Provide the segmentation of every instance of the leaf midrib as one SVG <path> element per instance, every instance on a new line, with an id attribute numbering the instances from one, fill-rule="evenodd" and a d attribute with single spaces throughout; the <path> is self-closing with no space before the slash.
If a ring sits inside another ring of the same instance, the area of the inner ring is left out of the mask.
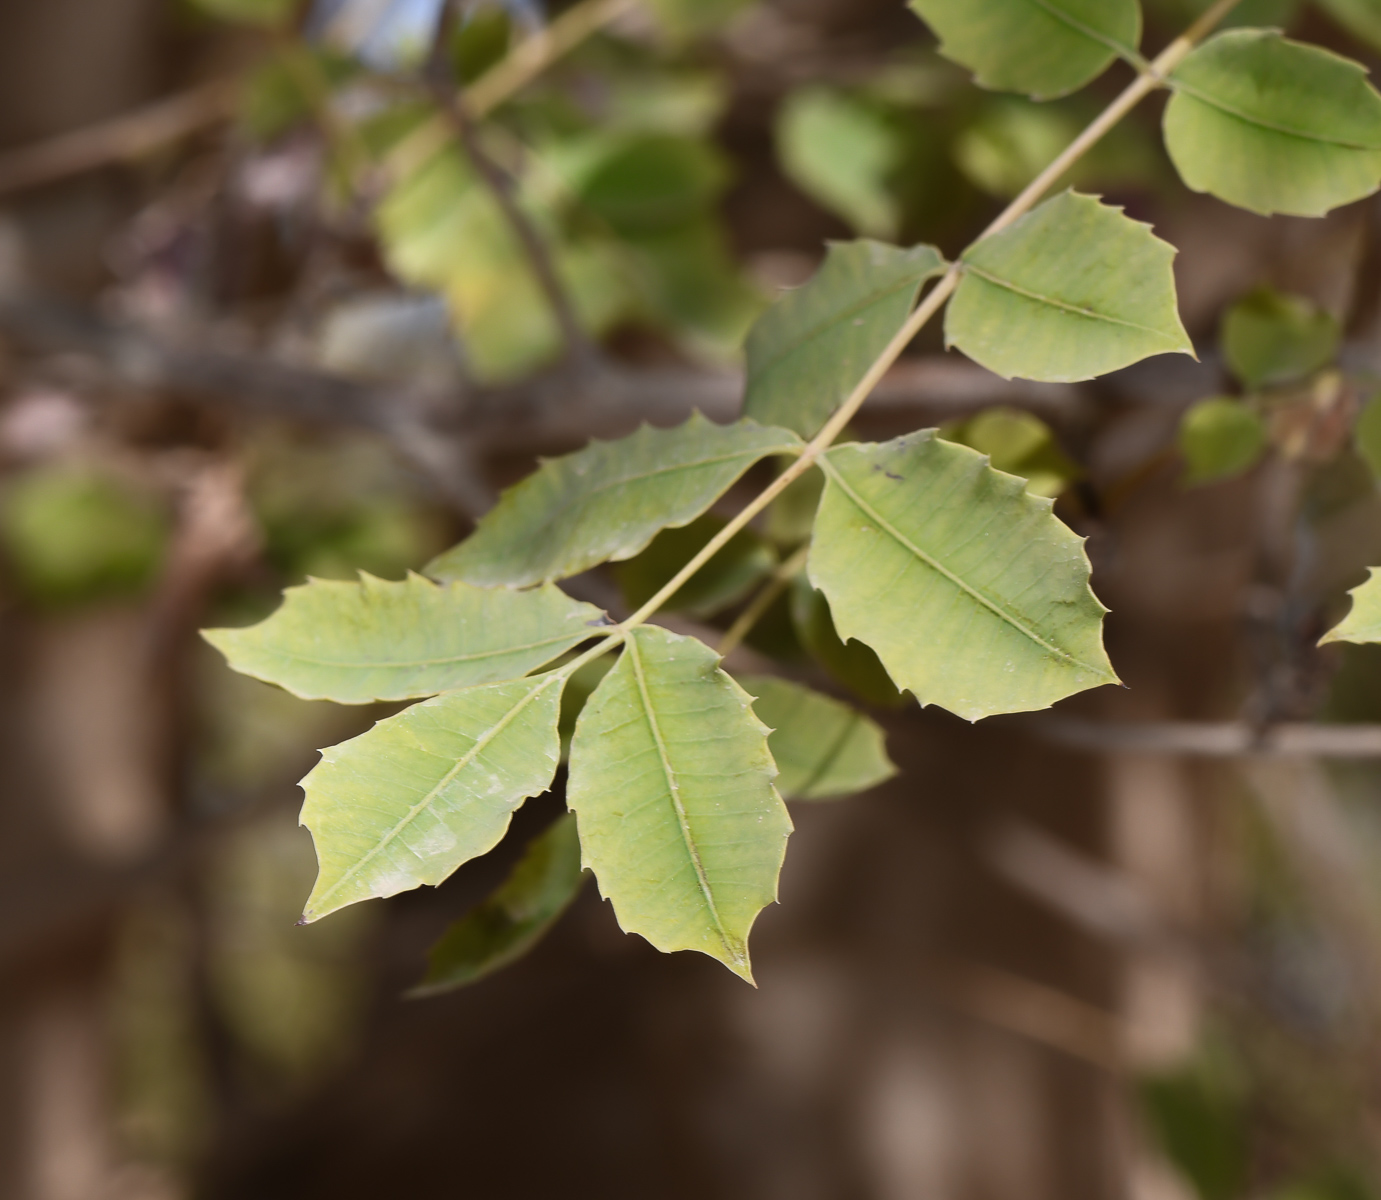
<path id="1" fill-rule="evenodd" d="M 630 663 L 638 689 L 644 715 L 656 747 L 682 839 L 690 859 L 716 931 L 726 951 L 737 965 L 744 965 L 743 955 L 734 945 L 722 921 L 692 833 L 684 806 L 681 800 L 679 785 L 652 702 L 635 630 L 626 643 Z"/>
<path id="2" fill-rule="evenodd" d="M 1089 671 L 1099 677 L 1108 677 L 1108 672 L 1084 662 L 1065 650 L 1047 641 L 1022 621 L 952 572 L 936 559 L 917 546 L 853 489 L 828 457 L 822 457 L 819 461 L 832 483 L 839 487 L 860 512 L 875 522 L 900 545 L 925 564 L 1044 650 L 1079 668 Z"/>
<path id="3" fill-rule="evenodd" d="M 400 669 L 417 667 L 442 666 L 504 657 L 580 640 L 591 635 L 581 632 L 514 646 L 472 654 L 430 659 L 405 659 L 374 661 L 360 660 L 324 659 L 277 647 L 274 652 L 284 658 L 305 664 L 343 669 L 376 669 L 389 668 Z"/>
<path id="4" fill-rule="evenodd" d="M 467 767 L 532 703 L 556 680 L 563 678 L 558 672 L 547 676 L 493 726 L 478 738 L 473 745 L 426 795 L 385 835 L 373 849 L 356 863 L 319 897 L 316 907 L 321 908 L 344 886 L 355 879 L 376 858 L 424 811 L 431 807 L 442 790 Z"/>
<path id="5" fill-rule="evenodd" d="M 1168 81 L 1170 87 L 1219 111 L 1258 128 L 1308 142 L 1366 153 L 1381 153 L 1381 144 L 1369 145 L 1296 129 L 1257 116 L 1235 106 L 1183 80 L 1172 76 Z"/>
<path id="6" fill-rule="evenodd" d="M 1082 307 L 1023 287 L 965 261 L 962 266 L 964 270 L 993 285 L 1037 302 L 1042 303 L 1080 317 L 1126 328 L 1151 335 L 1168 343 L 1173 343 L 1174 339 L 1164 331 Z"/>

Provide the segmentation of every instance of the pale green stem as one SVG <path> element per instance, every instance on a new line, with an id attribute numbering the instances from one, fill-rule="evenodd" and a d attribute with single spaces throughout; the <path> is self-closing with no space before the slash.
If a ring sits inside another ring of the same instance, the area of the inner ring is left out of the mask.
<path id="1" fill-rule="evenodd" d="M 811 545 L 807 542 L 785 562 L 779 565 L 769 580 L 743 611 L 726 633 L 716 650 L 721 657 L 725 657 L 738 647 L 771 607 L 806 566 Z"/>
<path id="2" fill-rule="evenodd" d="M 571 671 L 621 643 L 628 632 L 643 624 L 735 536 L 809 468 L 834 444 L 874 389 L 921 330 L 941 310 L 959 284 L 962 271 L 962 255 L 921 302 L 842 405 L 796 459 L 778 478 L 753 500 L 668 582 L 660 591 L 619 626 L 610 637 L 564 668 Z M 977 241 L 1003 231 L 1032 210 L 1057 181 L 1151 92 L 1157 89 L 1202 39 L 1241 1 L 1219 0 L 1178 38 L 1094 121 L 987 228 Z"/>

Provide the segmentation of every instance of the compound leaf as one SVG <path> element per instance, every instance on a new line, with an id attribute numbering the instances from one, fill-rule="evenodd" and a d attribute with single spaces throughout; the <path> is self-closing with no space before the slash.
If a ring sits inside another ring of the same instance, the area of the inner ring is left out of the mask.
<path id="1" fill-rule="evenodd" d="M 592 636 L 594 626 L 604 622 L 601 610 L 571 599 L 552 586 L 523 592 L 478 588 L 462 583 L 439 585 L 414 574 L 402 582 L 388 582 L 363 573 L 358 583 L 315 580 L 286 591 L 283 605 L 263 623 L 247 628 L 204 631 L 203 637 L 223 653 L 234 670 L 282 687 L 301 698 L 356 704 L 430 696 L 440 692 L 521 677 Z"/>
<path id="2" fill-rule="evenodd" d="M 437 994 L 474 983 L 522 958 L 537 944 L 576 898 L 585 880 L 575 819 L 569 813 L 532 841 L 504 884 L 481 904 L 451 925 L 432 948 L 425 977 L 411 995 L 420 996 Z"/>
<path id="3" fill-rule="evenodd" d="M 938 440 L 933 429 L 878 445 L 844 445 L 822 459 L 828 481 L 817 521 L 808 568 L 811 580 L 828 598 L 841 637 L 860 639 L 874 648 L 898 687 L 910 690 L 923 705 L 937 704 L 971 721 L 997 713 L 1042 709 L 1067 695 L 1117 681 L 1100 640 L 1104 609 L 1089 588 L 1089 565 L 1081 540 L 1053 515 L 1051 501 L 1026 494 L 1023 480 L 992 470 L 978 452 Z"/>
<path id="4" fill-rule="evenodd" d="M 936 249 L 924 245 L 905 250 L 870 240 L 830 244 L 824 265 L 807 285 L 784 296 L 756 323 L 747 341 L 748 381 L 744 412 L 756 421 L 789 428 L 805 437 L 813 436 L 852 391 L 907 320 L 924 281 L 944 271 L 946 264 Z"/>
<path id="5" fill-rule="evenodd" d="M 1342 330 L 1338 320 L 1303 297 L 1281 294 L 1266 286 L 1255 289 L 1230 309 L 1224 320 L 1221 337 L 1224 356 L 1232 372 L 1250 388 L 1288 383 L 1316 372 L 1333 361 L 1342 340 Z"/>
<path id="6" fill-rule="evenodd" d="M 641 552 L 662 528 L 683 526 L 698 517 L 750 467 L 764 457 L 799 450 L 799 438 L 787 431 L 742 421 L 730 426 L 716 426 L 697 413 L 685 425 L 667 431 L 646 427 L 617 442 L 595 442 L 579 452 L 543 463 L 539 470 L 506 492 L 470 538 L 429 564 L 427 574 L 443 580 L 463 580 L 477 585 L 522 587 L 577 574 L 607 560 L 623 561 Z"/>
<path id="7" fill-rule="evenodd" d="M 997 90 L 1027 93 L 1039 99 L 1049 99 L 1078 90 L 1102 74 L 1118 55 L 1134 54 L 1141 35 L 1141 11 L 1137 0 L 911 0 L 911 6 L 939 37 L 941 53 L 973 71 L 979 84 Z"/>
<path id="8" fill-rule="evenodd" d="M 1176 250 L 1141 223 L 1092 197 L 1066 192 L 1038 207 L 1004 231 L 980 241 L 963 255 L 964 276 L 947 311 L 946 340 L 978 363 L 1003 376 L 1057 382 L 1091 379 L 1159 353 L 1194 353 L 1178 314 L 1172 265 Z"/>
<path id="9" fill-rule="evenodd" d="M 1381 569 L 1371 568 L 1366 582 L 1351 591 L 1352 607 L 1347 617 L 1337 626 L 1322 638 L 1320 644 L 1335 642 L 1347 642 L 1361 644 L 1381 643 Z"/>
<path id="10" fill-rule="evenodd" d="M 816 800 L 856 794 L 886 781 L 898 772 L 886 753 L 884 732 L 878 724 L 847 705 L 799 685 L 772 677 L 741 677 L 740 682 L 755 699 L 752 705 L 757 716 L 773 730 L 767 743 L 779 770 L 776 785 L 781 795 L 787 800 Z"/>
<path id="11" fill-rule="evenodd" d="M 513 812 L 527 799 L 549 788 L 559 762 L 558 712 L 566 675 L 559 673 L 477 687 L 442 695 L 376 724 L 369 732 L 323 752 L 321 763 L 302 781 L 306 797 L 300 822 L 313 832 L 320 872 L 304 913 L 304 921 L 314 921 L 352 903 L 374 897 L 385 897 L 426 884 L 438 885 L 465 862 L 491 850 L 503 838 Z"/>
<path id="12" fill-rule="evenodd" d="M 1166 110 L 1164 128 L 1169 154 L 1188 187 L 1257 213 L 1317 216 L 1375 192 L 1381 184 L 1381 96 L 1368 82 L 1365 67 L 1323 49 L 1288 40 L 1273 31 L 1244 29 L 1223 32 L 1190 55 L 1171 77 L 1174 94 Z"/>
<path id="13" fill-rule="evenodd" d="M 594 694 L 578 722 L 572 749 L 568 801 L 577 815 L 585 866 L 592 870 L 625 931 L 639 934 L 664 953 L 688 948 L 709 954 L 751 983 L 747 938 L 758 912 L 774 899 L 791 821 L 772 783 L 775 773 L 765 728 L 753 714 L 750 697 L 719 667 L 718 657 L 700 642 L 649 626 L 631 631 L 621 659 Z"/>

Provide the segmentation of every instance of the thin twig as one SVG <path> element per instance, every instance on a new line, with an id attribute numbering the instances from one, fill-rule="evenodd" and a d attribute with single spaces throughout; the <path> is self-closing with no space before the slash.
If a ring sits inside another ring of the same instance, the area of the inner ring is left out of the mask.
<path id="1" fill-rule="evenodd" d="M 554 20 L 541 32 L 524 41 L 466 90 L 471 119 L 481 120 L 533 81 L 552 65 L 590 37 L 637 7 L 641 0 L 584 0 Z M 391 181 L 406 179 L 449 145 L 450 131 L 444 118 L 437 116 L 423 124 L 395 147 L 384 159 L 384 175 Z"/>
<path id="2" fill-rule="evenodd" d="M 440 24 L 426 72 L 431 91 L 449 128 L 494 198 L 523 250 L 531 270 L 549 306 L 560 331 L 567 355 L 575 362 L 587 365 L 594 359 L 594 348 L 581 325 L 569 296 L 560 278 L 548 246 L 519 202 L 513 181 L 505 169 L 488 154 L 481 142 L 468 97 L 455 89 L 446 55 L 450 22 L 450 8 L 449 4 Z"/>
<path id="3" fill-rule="evenodd" d="M 741 645 L 746 637 L 805 567 L 808 559 L 810 547 L 808 543 L 799 549 L 787 560 L 778 566 L 769 580 L 738 617 L 719 643 L 717 653 L 722 657 L 726 657 Z"/>
<path id="4" fill-rule="evenodd" d="M 236 81 L 219 80 L 113 118 L 0 155 L 0 195 L 7 195 L 48 184 L 104 167 L 136 160 L 164 146 L 231 117 L 239 90 Z"/>

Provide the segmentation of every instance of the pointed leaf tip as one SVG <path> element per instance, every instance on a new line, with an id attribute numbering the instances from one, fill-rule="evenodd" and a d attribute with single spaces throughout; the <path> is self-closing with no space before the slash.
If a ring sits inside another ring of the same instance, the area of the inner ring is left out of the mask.
<path id="1" fill-rule="evenodd" d="M 696 950 L 715 958 L 748 983 L 753 981 L 747 941 L 757 914 L 776 899 L 778 878 L 792 822 L 772 783 L 776 769 L 746 693 L 720 669 L 718 657 L 705 645 L 654 626 L 632 630 L 621 659 L 595 692 L 578 722 L 572 748 L 567 800 L 577 817 L 584 858 L 626 932 L 639 934 L 661 951 Z"/>

